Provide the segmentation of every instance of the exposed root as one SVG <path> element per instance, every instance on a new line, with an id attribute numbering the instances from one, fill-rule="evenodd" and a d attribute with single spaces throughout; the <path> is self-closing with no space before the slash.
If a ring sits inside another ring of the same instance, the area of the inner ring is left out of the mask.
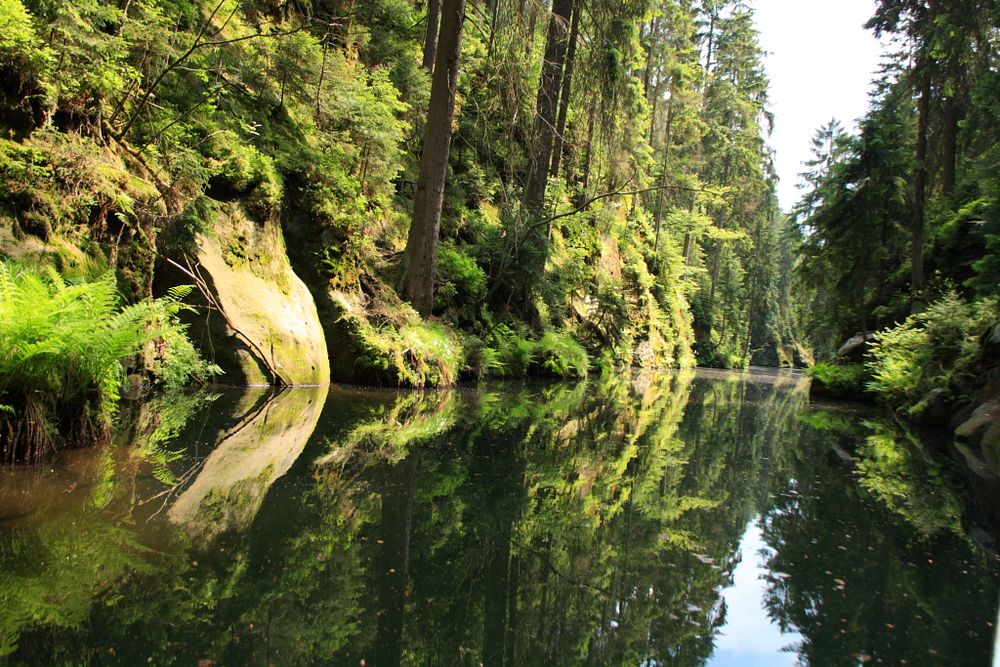
<path id="1" fill-rule="evenodd" d="M 43 403 L 29 398 L 15 408 L 14 414 L 0 413 L 0 464 L 35 464 L 49 459 L 60 449 L 75 448 L 94 445 L 110 441 L 110 427 L 100 412 L 99 400 L 90 395 L 83 403 L 63 406 L 56 412 Z M 60 413 L 57 418 L 54 412 Z"/>

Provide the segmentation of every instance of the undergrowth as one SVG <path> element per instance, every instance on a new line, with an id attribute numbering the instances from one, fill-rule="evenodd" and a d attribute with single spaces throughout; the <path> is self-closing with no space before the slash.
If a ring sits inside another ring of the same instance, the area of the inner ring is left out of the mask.
<path id="1" fill-rule="evenodd" d="M 156 382 L 175 389 L 190 379 L 207 380 L 217 369 L 197 355 L 177 318 L 190 288 L 175 288 L 164 298 L 121 306 L 114 275 L 109 272 L 94 282 L 68 284 L 53 270 L 43 273 L 11 263 L 0 263 L 0 405 L 0 459 L 7 462 L 36 460 L 62 446 L 79 446 L 108 438 L 108 427 L 129 367 L 146 366 Z"/>

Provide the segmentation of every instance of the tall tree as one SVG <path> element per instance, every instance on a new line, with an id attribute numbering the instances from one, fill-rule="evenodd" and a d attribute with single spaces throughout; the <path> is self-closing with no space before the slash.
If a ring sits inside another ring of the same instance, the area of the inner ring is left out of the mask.
<path id="1" fill-rule="evenodd" d="M 428 70 L 432 70 L 434 65 L 434 61 L 437 43 L 441 8 L 441 0 L 428 0 L 427 19 L 426 31 L 423 48 L 422 66 Z"/>
<path id="2" fill-rule="evenodd" d="M 569 22 L 575 0 L 554 0 L 548 26 L 546 46 L 539 85 L 534 126 L 534 145 L 524 199 L 527 209 L 536 212 L 543 207 L 555 132 L 564 61 L 568 42 Z"/>
<path id="3" fill-rule="evenodd" d="M 562 82 L 562 89 L 560 94 L 559 107 L 550 172 L 550 176 L 558 176 L 563 149 L 570 100 L 572 89 L 572 82 L 582 10 L 582 3 L 577 2 L 572 12 L 572 18 L 569 36 L 568 48 Z"/>
<path id="4" fill-rule="evenodd" d="M 939 6 L 938 0 L 881 0 L 873 17 L 867 25 L 879 37 L 886 33 L 902 33 L 911 41 L 915 64 L 911 73 L 914 92 L 917 98 L 917 128 L 910 228 L 911 234 L 911 288 L 916 294 L 924 289 L 924 248 L 928 169 L 928 136 L 930 124 L 931 100 L 934 79 L 937 74 L 938 64 L 935 33 Z"/>
<path id="5" fill-rule="evenodd" d="M 465 0 L 443 0 L 440 32 L 434 66 L 430 102 L 425 130 L 412 218 L 406 250 L 407 296 L 411 304 L 423 316 L 429 316 L 433 307 L 434 277 L 436 272 L 440 223 L 453 122 L 464 18 Z"/>

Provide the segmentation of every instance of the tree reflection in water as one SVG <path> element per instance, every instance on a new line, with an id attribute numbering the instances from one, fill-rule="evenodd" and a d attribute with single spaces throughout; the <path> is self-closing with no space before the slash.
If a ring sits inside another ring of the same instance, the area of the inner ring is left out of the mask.
<path id="1" fill-rule="evenodd" d="M 997 597 L 996 561 L 971 541 L 963 488 L 919 451 L 920 442 L 869 417 L 810 409 L 804 385 L 792 376 L 670 374 L 609 376 L 576 385 L 495 385 L 473 390 L 395 393 L 332 388 L 319 415 L 321 399 L 266 398 L 246 429 L 247 401 L 224 397 L 200 406 L 174 442 L 183 455 L 124 465 L 128 446 L 97 453 L 75 476 L 20 476 L 18 502 L 31 498 L 23 517 L 3 523 L 0 635 L 12 664 L 67 662 L 186 664 L 215 660 L 218 664 L 547 665 L 723 664 L 727 653 L 716 650 L 720 632 L 739 634 L 725 602 L 746 549 L 740 547 L 749 529 L 766 543 L 759 556 L 766 575 L 763 607 L 806 664 L 935 664 L 987 664 Z M 249 446 L 255 466 L 248 473 L 211 463 L 223 455 L 206 449 L 229 433 L 229 451 Z M 102 503 L 52 504 L 68 482 L 77 490 L 101 488 Z M 86 552 L 93 566 L 68 570 L 51 560 L 74 551 Z M 233 433 L 253 432 L 253 441 L 232 445 Z M 14 493 L 0 495 L 5 516 Z"/>

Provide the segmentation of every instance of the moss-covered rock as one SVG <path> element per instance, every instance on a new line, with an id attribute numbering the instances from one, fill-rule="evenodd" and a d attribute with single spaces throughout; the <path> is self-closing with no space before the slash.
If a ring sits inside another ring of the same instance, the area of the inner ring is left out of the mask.
<path id="1" fill-rule="evenodd" d="M 983 403 L 976 408 L 969 417 L 955 429 L 954 434 L 957 443 L 968 446 L 981 457 L 994 474 L 1000 476 L 1000 399 L 995 399 Z"/>
<path id="2" fill-rule="evenodd" d="M 338 381 L 379 386 L 434 387 L 450 386 L 456 383 L 465 367 L 466 353 L 462 338 L 450 327 L 442 323 L 422 321 L 415 311 L 396 297 L 389 289 L 379 291 L 379 298 L 366 297 L 362 294 L 330 290 L 325 310 L 330 314 L 325 324 L 328 336 L 332 377 Z"/>
<path id="3" fill-rule="evenodd" d="M 213 236 L 200 235 L 198 239 L 198 270 L 212 296 L 211 306 L 220 310 L 219 314 L 209 312 L 207 329 L 203 330 L 202 342 L 211 349 L 206 350 L 228 375 L 222 380 L 237 384 L 319 385 L 329 383 L 330 373 L 326 342 L 312 296 L 306 286 L 294 273 L 287 258 L 280 226 L 275 222 L 258 223 L 248 218 L 238 205 L 225 205 L 215 221 Z"/>
<path id="4" fill-rule="evenodd" d="M 821 363 L 808 368 L 807 375 L 811 378 L 810 395 L 826 398 L 861 401 L 871 401 L 871 396 L 865 391 L 865 383 L 867 376 L 865 366 L 861 364 L 847 364 Z"/>

